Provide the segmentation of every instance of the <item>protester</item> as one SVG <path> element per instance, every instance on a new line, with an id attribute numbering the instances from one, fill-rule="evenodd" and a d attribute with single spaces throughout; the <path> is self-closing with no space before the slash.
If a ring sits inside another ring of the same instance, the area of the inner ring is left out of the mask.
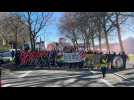
<path id="1" fill-rule="evenodd" d="M 12 59 L 14 59 L 15 53 L 12 49 L 11 53 Z"/>
<path id="2" fill-rule="evenodd" d="M 57 55 L 56 60 L 56 64 L 59 66 L 57 67 L 62 67 L 64 64 L 64 58 L 62 54 L 58 54 L 60 55 Z"/>
<path id="3" fill-rule="evenodd" d="M 110 65 L 110 68 L 113 68 L 113 61 L 117 55 L 116 55 L 115 51 L 112 55 L 110 52 L 104 55 L 102 52 L 89 51 L 83 56 L 85 56 L 84 59 L 83 58 L 81 62 L 77 62 L 71 63 L 73 62 L 67 62 L 70 67 L 71 67 L 74 65 L 79 67 L 84 65 L 83 64 L 84 63 L 87 64 L 85 65 L 93 69 L 95 65 L 98 69 L 98 67 L 102 67 L 101 68 L 103 75 L 104 78 L 105 76 L 106 70 Z M 47 57 L 46 57 L 42 59 L 46 59 L 42 61 L 45 61 L 47 66 L 51 65 L 55 65 L 57 64 L 60 68 L 63 65 L 65 65 L 64 62 L 65 64 L 64 60 L 64 56 L 62 55 L 56 55 L 62 51 L 58 51 L 58 49 L 54 50 L 56 49 L 53 50 L 48 52 L 48 53 Z M 62 52 L 68 53 L 72 53 L 79 52 L 78 50 L 70 46 L 71 47 L 64 47 Z M 127 67 L 126 66 L 127 55 L 126 55 L 124 51 L 123 53 L 118 55 L 119 56 L 123 59 L 123 68 Z M 13 55 L 15 55 L 15 58 L 19 58 L 18 55 L 19 57 L 18 51 L 16 54 L 12 53 L 12 58 L 14 57 Z M 25 51 L 28 51 L 29 50 L 28 46 L 26 49 L 25 47 Z M 20 59 L 16 59 L 16 63 L 20 63 L 19 62 L 18 60 Z M 105 59 L 103 60 L 102 61 L 103 56 Z M 106 63 L 105 61 L 106 60 Z"/>
<path id="4" fill-rule="evenodd" d="M 114 54 L 111 54 L 111 68 L 112 70 L 114 66 L 113 65 L 113 61 L 116 56 L 116 52 L 112 53 Z"/>
<path id="5" fill-rule="evenodd" d="M 125 53 L 124 50 L 121 55 L 123 62 L 123 68 L 126 68 L 126 62 L 128 57 Z"/>
<path id="6" fill-rule="evenodd" d="M 106 77 L 106 73 L 108 65 L 108 59 L 106 55 L 103 55 L 102 57 L 101 55 L 100 64 L 103 77 L 104 79 Z"/>
<path id="7" fill-rule="evenodd" d="M 44 57 L 45 60 L 45 64 L 47 68 L 49 65 L 49 53 L 50 52 L 46 51 L 47 54 L 45 58 Z"/>
<path id="8" fill-rule="evenodd" d="M 15 54 L 15 64 L 18 65 L 20 64 L 20 51 L 17 50 Z"/>
<path id="9" fill-rule="evenodd" d="M 100 63 L 101 53 L 98 52 L 97 51 L 96 56 L 95 60 L 96 58 L 95 62 L 96 60 L 95 65 L 97 69 L 98 69 L 100 65 Z"/>

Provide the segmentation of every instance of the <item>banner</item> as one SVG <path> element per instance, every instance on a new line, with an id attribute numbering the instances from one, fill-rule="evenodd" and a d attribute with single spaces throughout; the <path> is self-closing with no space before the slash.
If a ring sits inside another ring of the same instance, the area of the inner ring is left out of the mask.
<path id="1" fill-rule="evenodd" d="M 113 63 L 112 64 L 114 68 L 119 68 L 123 67 L 123 61 L 122 57 L 118 56 L 117 56 L 113 59 Z"/>
<path id="2" fill-rule="evenodd" d="M 28 64 L 28 62 L 32 61 L 30 60 L 38 59 L 42 57 L 46 57 L 48 54 L 48 53 L 44 51 L 38 52 L 34 51 L 36 52 L 21 52 L 20 57 L 20 64 Z"/>
<path id="3" fill-rule="evenodd" d="M 79 53 L 78 52 L 76 53 L 64 53 L 64 62 L 67 63 L 72 63 L 81 62 L 82 60 Z"/>

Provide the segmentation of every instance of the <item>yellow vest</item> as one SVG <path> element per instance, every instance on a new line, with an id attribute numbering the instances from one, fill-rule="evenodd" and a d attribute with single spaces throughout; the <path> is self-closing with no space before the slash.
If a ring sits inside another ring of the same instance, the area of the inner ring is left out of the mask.
<path id="1" fill-rule="evenodd" d="M 105 61 L 104 59 L 101 61 L 104 63 L 99 65 L 102 67 L 107 67 L 108 66 L 107 63 L 107 58 Z"/>

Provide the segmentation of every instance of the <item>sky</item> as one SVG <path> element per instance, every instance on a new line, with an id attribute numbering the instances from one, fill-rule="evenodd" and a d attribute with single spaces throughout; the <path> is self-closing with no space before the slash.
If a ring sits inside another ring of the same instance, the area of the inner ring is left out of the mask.
<path id="1" fill-rule="evenodd" d="M 43 41 L 45 37 L 45 43 L 46 45 L 53 42 L 57 42 L 60 37 L 62 37 L 61 34 L 58 29 L 58 23 L 60 18 L 63 14 L 65 12 L 55 12 L 54 11 L 53 20 L 50 26 L 48 27 L 47 28 L 45 36 L 43 35 L 45 34 L 41 34 L 45 31 L 40 32 L 41 36 L 41 41 L 42 39 Z M 130 37 L 133 37 L 134 39 L 134 30 L 133 32 L 130 30 L 134 29 L 134 27 L 129 26 L 131 25 L 126 25 L 125 27 L 121 28 L 122 40 L 124 40 Z M 115 43 L 116 42 L 117 43 L 118 41 L 118 37 L 116 35 L 118 34 L 114 32 L 112 37 L 108 38 L 110 39 L 110 43 Z M 131 23 L 131 21 L 128 21 L 128 23 Z M 39 37 L 37 41 L 39 41 L 40 39 Z"/>
<path id="2" fill-rule="evenodd" d="M 46 45 L 52 42 L 57 42 L 60 37 L 62 37 L 58 29 L 58 23 L 60 19 L 60 18 L 63 14 L 63 12 L 54 12 L 54 13 L 51 24 L 48 26 L 46 32 L 45 30 L 46 33 L 44 37 L 44 33 L 43 35 L 41 31 L 41 41 L 42 39 L 44 42 L 44 38 L 45 40 Z M 37 41 L 39 41 L 40 39 L 40 37 L 39 37 Z"/>

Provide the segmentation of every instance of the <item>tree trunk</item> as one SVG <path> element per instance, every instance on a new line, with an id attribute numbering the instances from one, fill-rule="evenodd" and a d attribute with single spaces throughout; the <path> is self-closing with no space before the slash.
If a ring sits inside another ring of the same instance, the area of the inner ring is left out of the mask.
<path id="1" fill-rule="evenodd" d="M 78 46 L 77 38 L 75 42 L 76 42 L 76 50 L 80 49 L 79 48 L 79 44 Z"/>
<path id="2" fill-rule="evenodd" d="M 35 41 L 33 41 L 33 51 L 35 51 L 35 45 L 36 45 Z"/>
<path id="3" fill-rule="evenodd" d="M 110 52 L 110 48 L 108 38 L 108 34 L 106 29 L 106 25 L 105 16 L 103 19 L 104 24 L 103 25 L 105 37 L 106 42 L 107 52 Z"/>
<path id="4" fill-rule="evenodd" d="M 74 49 L 75 47 L 75 42 L 72 38 L 71 40 L 73 44 Z"/>
<path id="5" fill-rule="evenodd" d="M 99 40 L 99 47 L 101 53 L 102 51 L 101 40 L 101 33 L 99 33 L 99 38 L 98 36 Z"/>
<path id="6" fill-rule="evenodd" d="M 33 51 L 35 51 L 36 40 L 34 35 L 32 39 L 33 41 Z"/>
<path id="7" fill-rule="evenodd" d="M 34 50 L 33 43 L 33 38 L 32 27 L 31 18 L 31 14 L 32 13 L 28 12 L 28 22 L 29 28 L 28 26 L 29 30 L 29 34 L 30 40 L 31 48 L 32 52 Z"/>
<path id="8" fill-rule="evenodd" d="M 5 39 L 2 35 L 1 33 L 0 36 L 2 40 L 2 45 L 5 46 L 7 41 Z"/>
<path id="9" fill-rule="evenodd" d="M 110 48 L 108 38 L 107 32 L 105 32 L 105 36 L 107 49 L 107 52 L 110 52 Z"/>
<path id="10" fill-rule="evenodd" d="M 95 48 L 94 39 L 92 35 L 92 39 L 90 40 L 92 40 L 92 44 L 93 50 L 94 52 Z"/>
<path id="11" fill-rule="evenodd" d="M 84 51 L 86 48 L 86 41 L 84 35 L 82 33 L 82 36 L 84 44 Z M 82 47 L 83 49 L 83 46 Z"/>
<path id="12" fill-rule="evenodd" d="M 33 35 L 31 29 L 29 29 L 30 33 L 29 34 L 30 38 L 31 50 L 34 51 L 35 49 L 34 48 L 34 44 Z"/>
<path id="13" fill-rule="evenodd" d="M 84 38 L 84 51 L 86 48 L 86 42 Z"/>
<path id="14" fill-rule="evenodd" d="M 121 52 L 124 52 L 124 47 L 123 46 L 122 39 L 121 35 L 119 21 L 118 23 L 119 19 L 118 21 L 119 17 L 117 13 L 116 16 L 116 25 L 118 34 L 118 38 L 120 46 Z"/>
<path id="15" fill-rule="evenodd" d="M 17 46 L 17 29 L 14 35 L 15 35 L 15 64 L 18 64 L 18 59 Z"/>
<path id="16" fill-rule="evenodd" d="M 16 29 L 15 36 L 15 51 L 17 51 L 17 45 L 18 47 L 17 38 L 17 31 Z"/>
<path id="17" fill-rule="evenodd" d="M 88 39 L 86 44 L 87 46 L 87 50 L 90 51 L 91 50 L 90 47 L 90 41 Z"/>
<path id="18" fill-rule="evenodd" d="M 2 39 L 3 43 L 2 44 L 4 47 L 6 45 L 6 41 L 3 37 Z"/>
<path id="19" fill-rule="evenodd" d="M 77 38 L 75 32 L 73 32 L 73 36 L 75 44 L 75 50 L 78 50 L 78 45 Z"/>

